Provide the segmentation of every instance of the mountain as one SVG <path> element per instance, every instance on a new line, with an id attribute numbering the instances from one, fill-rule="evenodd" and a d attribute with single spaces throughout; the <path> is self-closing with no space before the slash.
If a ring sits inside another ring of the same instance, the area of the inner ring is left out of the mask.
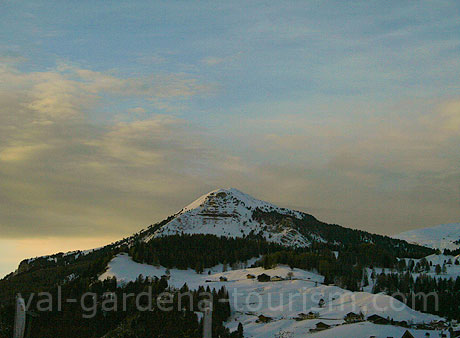
<path id="1" fill-rule="evenodd" d="M 316 243 L 333 248 L 352 246 L 360 244 L 369 244 L 376 245 L 406 257 L 427 255 L 433 252 L 429 250 L 415 245 L 411 245 L 404 241 L 380 235 L 343 227 L 339 225 L 325 223 L 306 213 L 276 206 L 268 202 L 259 200 L 233 188 L 214 190 L 202 196 L 175 214 L 163 221 L 153 225 L 126 240 L 129 243 L 140 241 L 148 242 L 153 239 L 174 235 L 188 235 L 199 234 L 221 236 L 233 238 L 262 238 L 268 242 L 277 244 L 287 247 L 309 247 Z"/>
<path id="2" fill-rule="evenodd" d="M 56 254 L 24 260 L 16 271 L 0 281 L 0 338 L 13 336 L 11 324 L 14 320 L 14 297 L 18 292 L 30 300 L 33 308 L 40 304 L 36 295 L 47 293 L 62 299 L 75 299 L 93 292 L 99 310 L 98 315 L 87 320 L 81 320 L 86 310 L 73 303 L 65 304 L 62 311 L 40 312 L 33 324 L 31 338 L 57 337 L 74 338 L 77 331 L 80 338 L 125 338 L 151 336 L 201 338 L 200 313 L 179 307 L 176 312 L 138 312 L 135 298 L 130 300 L 126 312 L 107 312 L 102 307 L 107 293 L 121 297 L 127 293 L 140 293 L 152 286 L 156 297 L 166 290 L 173 293 L 176 300 L 180 290 L 213 289 L 216 299 L 216 316 L 213 320 L 213 337 L 240 338 L 238 321 L 244 325 L 250 336 L 265 338 L 280 337 L 279 324 L 303 337 L 315 322 L 309 322 L 308 326 L 296 316 L 301 315 L 301 303 L 297 304 L 295 312 L 265 312 L 251 313 L 250 309 L 238 314 L 229 299 L 235 293 L 225 289 L 226 285 L 242 288 L 245 297 L 255 292 L 264 297 L 271 290 L 278 294 L 284 290 L 308 290 L 325 295 L 332 291 L 341 295 L 338 299 L 332 298 L 334 313 L 319 309 L 326 319 L 334 318 L 329 324 L 342 326 L 345 312 L 339 309 L 345 303 L 368 309 L 372 300 L 387 303 L 393 300 L 388 296 L 370 294 L 376 286 L 379 291 L 395 289 L 394 275 L 387 281 L 384 271 L 399 271 L 403 273 L 412 269 L 410 262 L 432 254 L 435 250 L 401 240 L 320 221 L 310 214 L 276 206 L 252 197 L 236 189 L 217 189 L 202 196 L 175 214 L 131 236 L 97 249 Z M 385 319 L 389 316 L 396 322 L 409 319 L 419 322 L 435 319 L 404 306 L 404 313 L 383 314 Z M 460 301 L 444 303 L 439 315 L 460 318 L 457 313 Z M 431 287 L 439 289 L 446 293 L 443 299 L 453 299 L 455 283 L 449 285 L 430 283 Z M 414 283 L 412 289 L 403 292 L 417 292 L 420 284 Z M 312 310 L 319 299 L 308 305 Z M 264 333 L 271 324 L 271 334 Z"/>
<path id="3" fill-rule="evenodd" d="M 338 251 L 345 249 L 350 250 L 354 247 L 361 245 L 374 246 L 384 251 L 377 253 L 376 249 L 373 254 L 383 256 L 385 252 L 401 257 L 422 257 L 433 253 L 433 250 L 418 245 L 410 244 L 403 240 L 343 227 L 339 225 L 325 223 L 306 213 L 276 206 L 270 203 L 257 199 L 234 188 L 214 190 L 200 197 L 176 213 L 132 236 L 98 249 L 55 254 L 25 260 L 21 262 L 16 273 L 22 273 L 34 268 L 40 268 L 69 263 L 74 261 L 86 259 L 126 247 L 137 249 L 144 243 L 148 246 L 156 245 L 162 247 L 167 241 L 171 244 L 174 239 L 168 240 L 168 237 L 180 236 L 177 241 L 185 241 L 184 236 L 203 235 L 215 236 L 221 238 L 262 240 L 285 248 L 307 248 L 316 245 Z M 147 259 L 144 254 L 145 249 L 141 246 L 138 260 Z M 154 250 L 159 251 L 158 247 Z M 152 242 L 157 244 L 148 244 Z"/>
<path id="4" fill-rule="evenodd" d="M 202 196 L 184 208 L 170 221 L 145 238 L 146 242 L 150 239 L 164 236 L 182 234 L 206 234 L 229 237 L 243 237 L 253 234 L 259 234 L 267 241 L 283 245 L 297 247 L 305 247 L 311 244 L 311 240 L 294 228 L 292 221 L 279 224 L 268 224 L 254 217 L 256 211 L 267 213 L 273 212 L 288 217 L 285 219 L 294 218 L 300 220 L 304 217 L 303 213 L 284 208 L 280 208 L 272 204 L 254 198 L 234 188 L 229 189 L 218 189 Z M 323 241 L 318 236 L 316 240 Z"/>
<path id="5" fill-rule="evenodd" d="M 410 243 L 426 246 L 431 248 L 443 250 L 445 249 L 452 250 L 456 250 L 460 249 L 460 223 L 452 223 L 448 224 L 438 225 L 433 227 L 417 229 L 401 233 L 394 236 L 394 238 L 404 240 Z"/>

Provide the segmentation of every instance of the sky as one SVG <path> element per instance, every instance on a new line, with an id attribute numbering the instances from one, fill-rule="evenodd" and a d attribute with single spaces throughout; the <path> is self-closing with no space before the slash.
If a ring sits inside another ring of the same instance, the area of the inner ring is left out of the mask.
<path id="1" fill-rule="evenodd" d="M 460 3 L 456 1 L 248 1 L 55 1 L 4 1 L 0 2 L 0 276 L 14 270 L 20 260 L 28 257 L 97 246 L 125 237 L 176 212 L 202 194 L 220 187 L 233 187 L 272 203 L 309 212 L 323 221 L 389 235 L 416 228 L 460 221 Z"/>

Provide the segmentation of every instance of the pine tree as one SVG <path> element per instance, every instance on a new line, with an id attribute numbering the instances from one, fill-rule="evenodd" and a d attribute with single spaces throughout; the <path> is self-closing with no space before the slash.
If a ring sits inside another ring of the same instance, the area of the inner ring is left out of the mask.
<path id="1" fill-rule="evenodd" d="M 435 271 L 437 275 L 441 274 L 442 270 L 441 266 L 438 264 L 435 266 Z"/>

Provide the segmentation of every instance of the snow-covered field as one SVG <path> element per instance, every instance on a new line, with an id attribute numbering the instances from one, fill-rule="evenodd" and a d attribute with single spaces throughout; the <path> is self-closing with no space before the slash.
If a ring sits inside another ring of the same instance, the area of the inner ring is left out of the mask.
<path id="1" fill-rule="evenodd" d="M 382 338 L 393 337 L 398 338 L 403 336 L 407 329 L 402 327 L 387 325 L 378 325 L 367 322 L 359 323 L 337 327 L 311 335 L 312 338 L 370 338 L 368 337 Z M 409 329 L 409 332 L 416 338 L 427 338 L 426 332 L 430 333 L 429 338 L 440 338 L 442 331 L 437 331 L 415 330 Z M 449 334 L 446 330 L 447 338 Z"/>
<path id="2" fill-rule="evenodd" d="M 194 270 L 183 270 L 171 269 L 169 284 L 180 289 L 186 282 L 190 289 L 196 289 L 200 285 L 218 288 L 225 286 L 229 292 L 233 315 L 227 326 L 235 330 L 239 322 L 243 323 L 246 337 L 268 338 L 275 337 L 285 331 L 286 337 L 295 338 L 306 337 L 319 321 L 337 327 L 310 336 L 315 337 L 368 337 L 372 335 L 383 336 L 390 329 L 394 331 L 394 337 L 402 336 L 404 332 L 403 328 L 374 325 L 369 323 L 358 325 L 344 325 L 344 317 L 348 312 L 361 313 L 366 317 L 375 314 L 398 321 L 406 321 L 410 323 L 426 323 L 441 319 L 436 316 L 415 311 L 391 297 L 381 294 L 376 295 L 366 292 L 351 292 L 335 286 L 322 285 L 324 278 L 316 273 L 282 266 L 273 269 L 251 268 L 222 272 L 222 265 L 198 275 Z M 116 277 L 120 284 L 135 280 L 139 275 L 160 277 L 166 273 L 166 268 L 136 263 L 126 254 L 119 254 L 109 264 L 107 271 L 98 278 L 102 280 L 111 277 Z M 290 271 L 293 275 L 291 280 L 263 282 L 247 278 L 248 273 L 256 276 L 264 273 L 272 277 L 276 276 L 287 278 Z M 300 313 L 307 313 L 311 311 L 318 313 L 319 319 L 296 321 Z M 261 314 L 271 319 L 270 323 L 258 323 L 258 318 Z M 324 299 L 324 305 L 319 307 L 320 299 Z M 220 281 L 219 277 L 225 277 L 228 281 Z M 430 337 L 438 337 L 434 333 Z"/>

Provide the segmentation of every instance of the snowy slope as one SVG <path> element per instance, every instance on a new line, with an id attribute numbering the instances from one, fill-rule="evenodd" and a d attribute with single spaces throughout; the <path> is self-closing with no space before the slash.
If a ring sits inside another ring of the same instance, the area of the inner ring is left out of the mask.
<path id="1" fill-rule="evenodd" d="M 407 329 L 401 327 L 386 325 L 376 325 L 369 322 L 363 322 L 365 323 L 360 323 L 336 327 L 328 330 L 311 335 L 312 338 L 366 338 L 373 337 L 377 338 L 398 337 L 402 337 Z M 409 332 L 416 338 L 424 338 L 428 337 L 432 338 L 437 338 L 441 337 L 441 332 L 437 331 L 415 330 L 409 329 Z M 450 333 L 445 332 L 448 338 Z M 431 334 L 428 336 L 426 334 L 427 332 Z"/>
<path id="2" fill-rule="evenodd" d="M 388 337 L 383 335 L 389 329 L 396 333 L 404 333 L 401 328 L 368 324 L 361 326 L 344 325 L 344 317 L 348 312 L 363 313 L 366 317 L 375 314 L 398 321 L 406 321 L 412 323 L 428 323 L 441 318 L 436 316 L 415 311 L 391 297 L 381 294 L 373 294 L 365 292 L 353 292 L 334 286 L 323 285 L 324 277 L 315 273 L 299 269 L 291 269 L 285 266 L 279 266 L 273 269 L 251 268 L 222 272 L 221 267 L 211 268 L 211 273 L 197 274 L 192 270 L 181 270 L 171 269 L 169 284 L 179 289 L 186 282 L 191 290 L 203 285 L 218 289 L 225 285 L 230 294 L 230 303 L 233 314 L 227 325 L 231 330 L 236 329 L 239 322 L 244 325 L 245 337 L 269 338 L 276 337 L 280 332 L 289 333 L 288 337 L 297 338 L 310 336 L 310 329 L 314 329 L 319 321 L 335 327 L 322 333 L 314 333 L 311 337 L 369 337 L 368 333 L 374 332 L 377 337 Z M 99 279 L 114 277 L 120 282 L 125 283 L 136 279 L 138 275 L 159 277 L 165 273 L 165 268 L 136 263 L 126 254 L 119 254 L 109 264 L 108 270 Z M 286 277 L 289 272 L 293 272 L 293 279 L 263 283 L 247 278 L 247 274 L 257 275 L 264 273 L 270 276 Z M 307 313 L 310 311 L 319 312 L 319 319 L 298 321 L 294 319 L 301 313 Z M 272 318 L 272 322 L 264 324 L 256 322 L 260 314 Z M 320 308 L 317 304 L 321 298 L 325 300 L 325 305 Z M 220 276 L 224 276 L 229 280 L 225 282 L 219 281 Z M 432 333 L 431 337 L 437 337 L 437 333 Z"/>
<path id="3" fill-rule="evenodd" d="M 301 219 L 304 215 L 300 212 L 278 207 L 269 203 L 254 198 L 236 189 L 231 188 L 229 189 L 219 189 L 211 192 L 201 197 L 180 211 L 170 222 L 163 226 L 154 233 L 145 238 L 146 241 L 152 238 L 177 234 L 210 234 L 219 236 L 234 237 L 242 237 L 251 234 L 262 234 L 265 239 L 272 242 L 289 246 L 305 247 L 310 244 L 310 240 L 298 232 L 291 224 L 287 224 L 274 226 L 261 223 L 253 219 L 253 212 L 257 209 L 267 212 L 275 211 L 281 214 L 295 218 Z M 320 241 L 323 239 L 315 237 L 315 239 Z"/>
<path id="4" fill-rule="evenodd" d="M 418 229 L 413 230 L 401 233 L 392 237 L 405 240 L 411 243 L 427 246 L 436 249 L 445 250 L 443 249 L 455 250 L 460 248 L 460 223 L 454 223 L 448 224 L 439 225 L 434 227 Z"/>
<path id="5" fill-rule="evenodd" d="M 435 255 L 430 255 L 425 258 L 430 265 L 430 271 L 424 271 L 423 274 L 434 278 L 451 279 L 451 278 L 455 280 L 460 274 L 460 265 L 456 265 L 455 262 L 460 260 L 460 255 L 455 256 L 439 254 L 439 255 L 433 254 Z M 445 271 L 438 275 L 435 270 L 437 264 L 441 266 L 441 267 L 445 265 Z M 414 278 L 418 277 L 421 273 L 412 273 Z M 421 260 L 419 259 L 413 259 L 415 264 Z M 410 259 L 406 259 L 406 263 L 408 263 Z"/>

